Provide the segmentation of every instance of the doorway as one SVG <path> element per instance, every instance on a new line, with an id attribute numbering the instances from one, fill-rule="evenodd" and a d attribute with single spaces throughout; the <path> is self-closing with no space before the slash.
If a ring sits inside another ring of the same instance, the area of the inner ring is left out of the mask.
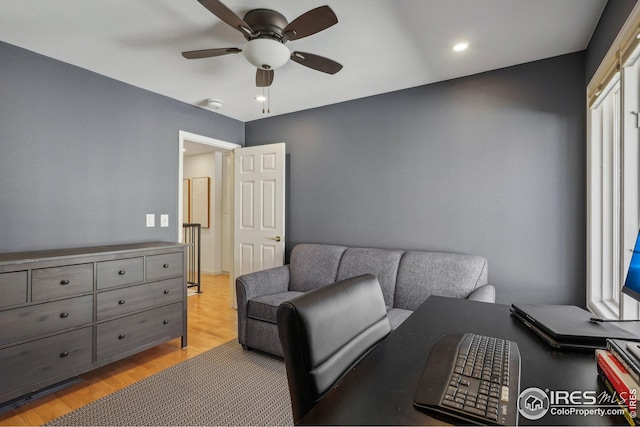
<path id="1" fill-rule="evenodd" d="M 229 273 L 233 278 L 233 186 L 233 165 L 231 151 L 240 145 L 187 132 L 179 131 L 178 156 L 179 160 L 178 207 L 178 231 L 179 241 L 183 241 L 183 223 L 190 222 L 189 213 L 190 198 L 188 193 L 193 178 L 207 178 L 210 185 L 208 207 L 208 227 L 202 227 L 201 246 L 201 269 L 203 274 L 214 274 Z M 184 184 L 187 179 L 189 184 Z"/>

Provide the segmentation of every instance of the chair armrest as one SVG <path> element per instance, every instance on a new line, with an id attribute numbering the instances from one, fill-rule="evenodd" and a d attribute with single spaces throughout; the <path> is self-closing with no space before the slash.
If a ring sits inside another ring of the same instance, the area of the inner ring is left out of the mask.
<path id="1" fill-rule="evenodd" d="M 467 299 L 471 300 L 484 302 L 495 303 L 495 287 L 492 285 L 484 285 L 471 292 L 467 297 Z"/>
<path id="2" fill-rule="evenodd" d="M 247 310 L 249 300 L 258 296 L 267 295 L 287 291 L 289 284 L 289 265 L 286 265 L 259 271 L 239 276 L 236 280 L 236 293 L 238 316 L 238 339 L 241 345 L 246 345 L 246 331 L 248 315 Z"/>

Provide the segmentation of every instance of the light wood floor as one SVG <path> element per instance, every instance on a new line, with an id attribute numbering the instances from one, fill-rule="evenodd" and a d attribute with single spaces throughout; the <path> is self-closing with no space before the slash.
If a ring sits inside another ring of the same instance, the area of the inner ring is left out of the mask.
<path id="1" fill-rule="evenodd" d="M 159 371 L 231 340 L 237 338 L 237 311 L 230 307 L 229 275 L 202 275 L 202 293 L 188 297 L 188 347 L 182 350 L 179 338 L 138 354 L 95 370 L 81 376 L 84 381 L 60 391 L 33 401 L 24 406 L 0 415 L 0 425 L 41 425 L 97 399 L 145 378 Z"/>

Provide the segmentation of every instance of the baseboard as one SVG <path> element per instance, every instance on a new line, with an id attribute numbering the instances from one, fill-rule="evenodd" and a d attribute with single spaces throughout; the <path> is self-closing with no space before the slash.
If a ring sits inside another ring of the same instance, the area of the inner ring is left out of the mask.
<path id="1" fill-rule="evenodd" d="M 212 275 L 222 275 L 224 274 L 228 275 L 231 273 L 223 270 L 217 271 L 201 270 L 201 274 Z"/>
<path id="2" fill-rule="evenodd" d="M 220 271 L 209 271 L 201 270 L 201 274 L 214 275 L 228 274 L 228 272 Z"/>

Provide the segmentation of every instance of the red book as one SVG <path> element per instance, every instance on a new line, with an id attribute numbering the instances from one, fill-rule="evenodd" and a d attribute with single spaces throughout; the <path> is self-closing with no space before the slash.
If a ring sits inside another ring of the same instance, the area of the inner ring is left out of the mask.
<path id="1" fill-rule="evenodd" d="M 630 412 L 635 412 L 637 404 L 637 392 L 640 388 L 632 377 L 618 359 L 612 355 L 609 351 L 598 349 L 596 352 L 597 363 L 621 399 L 624 400 Z"/>

